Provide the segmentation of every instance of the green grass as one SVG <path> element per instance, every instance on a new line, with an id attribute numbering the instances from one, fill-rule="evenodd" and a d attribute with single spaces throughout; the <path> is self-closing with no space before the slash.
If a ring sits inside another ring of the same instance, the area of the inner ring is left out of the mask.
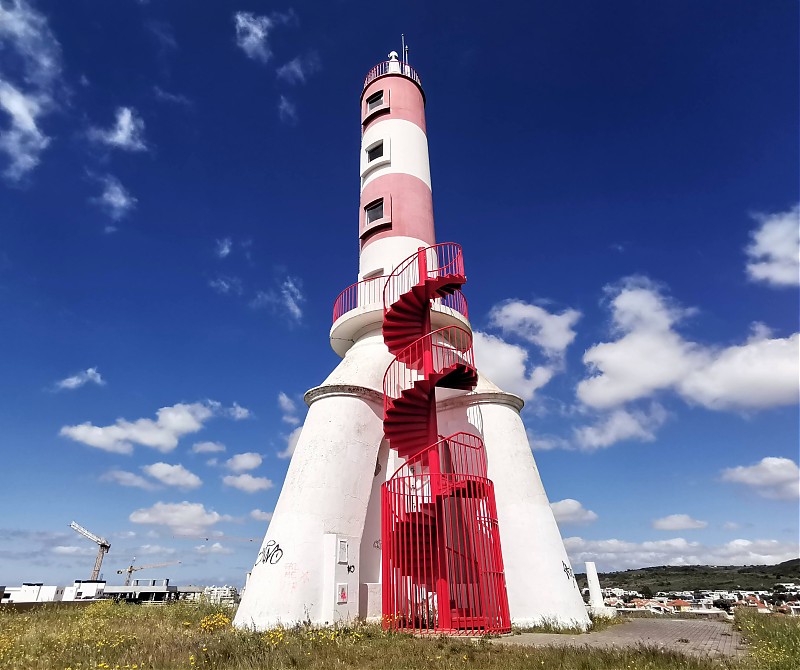
<path id="1" fill-rule="evenodd" d="M 800 667 L 800 618 L 774 615 L 759 614 L 745 608 L 738 608 L 735 617 L 735 623 L 749 645 L 751 656 L 750 667 L 756 670 L 786 670 Z"/>
<path id="2" fill-rule="evenodd" d="M 783 619 L 742 618 L 738 623 L 757 651 L 756 660 L 763 665 L 740 664 L 732 660 L 704 660 L 652 649 L 604 650 L 537 648 L 446 638 L 423 638 L 387 633 L 376 626 L 359 624 L 322 629 L 307 626 L 258 632 L 237 630 L 230 625 L 230 611 L 212 606 L 180 603 L 159 607 L 143 607 L 106 601 L 83 607 L 47 604 L 25 612 L 8 607 L 0 607 L 0 667 L 4 670 L 141 670 L 206 669 L 213 670 L 352 669 L 361 670 L 384 668 L 389 670 L 477 668 L 496 670 L 548 669 L 567 670 L 744 670 L 755 668 L 773 670 L 800 667 L 799 622 Z"/>

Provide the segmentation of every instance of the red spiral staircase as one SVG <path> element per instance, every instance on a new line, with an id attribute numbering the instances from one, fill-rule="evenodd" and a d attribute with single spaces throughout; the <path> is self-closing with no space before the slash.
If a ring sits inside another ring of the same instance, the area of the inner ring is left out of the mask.
<path id="1" fill-rule="evenodd" d="M 456 325 L 431 330 L 431 306 L 432 300 L 466 315 L 466 303 L 459 289 L 466 282 L 461 247 L 447 242 L 419 250 L 391 272 L 384 286 L 383 338 L 394 358 L 384 376 L 384 431 L 390 445 L 406 461 L 382 487 L 382 553 L 383 623 L 386 628 L 430 633 L 473 634 L 499 633 L 511 630 L 493 485 L 487 477 L 485 447 L 478 436 L 462 432 L 445 437 L 438 435 L 435 389 L 440 388 L 472 390 L 479 379 L 474 363 L 471 332 Z"/>

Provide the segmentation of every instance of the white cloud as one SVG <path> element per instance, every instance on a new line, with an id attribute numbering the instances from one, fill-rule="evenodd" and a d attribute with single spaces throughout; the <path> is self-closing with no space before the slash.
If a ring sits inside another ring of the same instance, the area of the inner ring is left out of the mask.
<path id="1" fill-rule="evenodd" d="M 164 547 L 159 545 L 146 544 L 137 548 L 136 553 L 137 555 L 172 555 L 176 553 L 176 549 Z"/>
<path id="2" fill-rule="evenodd" d="M 278 395 L 278 405 L 282 413 L 282 421 L 294 425 L 300 424 L 300 420 L 297 414 L 297 404 L 285 393 L 282 390 Z"/>
<path id="3" fill-rule="evenodd" d="M 608 447 L 617 442 L 625 440 L 653 441 L 655 437 L 655 432 L 666 420 L 667 414 L 661 405 L 653 402 L 648 411 L 617 409 L 601 417 L 596 424 L 575 428 L 574 433 L 575 440 L 579 448 L 585 451 L 590 451 Z"/>
<path id="4" fill-rule="evenodd" d="M 130 513 L 129 520 L 133 523 L 168 527 L 173 534 L 180 536 L 205 535 L 208 529 L 220 522 L 232 520 L 230 516 L 220 514 L 214 511 L 206 510 L 203 504 L 184 501 L 180 503 L 169 503 L 159 502 L 148 508 L 142 508 Z"/>
<path id="5" fill-rule="evenodd" d="M 290 84 L 304 84 L 308 76 L 319 69 L 319 59 L 314 55 L 310 55 L 306 57 L 297 57 L 277 68 L 276 73 L 278 78 L 283 80 Z"/>
<path id="6" fill-rule="evenodd" d="M 273 487 L 274 483 L 266 477 L 255 477 L 249 474 L 241 474 L 239 475 L 231 475 L 223 477 L 223 483 L 228 486 L 232 487 L 247 493 L 254 493 L 263 490 L 267 490 Z"/>
<path id="7" fill-rule="evenodd" d="M 216 241 L 215 246 L 215 251 L 216 255 L 220 258 L 225 258 L 231 254 L 232 248 L 232 242 L 231 238 L 227 237 Z"/>
<path id="8" fill-rule="evenodd" d="M 270 32 L 278 25 L 287 23 L 296 17 L 291 10 L 286 13 L 274 13 L 269 16 L 257 15 L 250 12 L 238 12 L 233 16 L 236 34 L 236 43 L 245 53 L 251 59 L 265 63 L 271 59 L 272 53 L 268 40 Z"/>
<path id="9" fill-rule="evenodd" d="M 751 241 L 746 250 L 748 257 L 746 271 L 751 280 L 779 287 L 788 286 L 796 286 L 800 284 L 800 205 L 796 205 L 787 211 L 770 214 L 758 214 L 754 215 L 760 226 L 751 233 Z"/>
<path id="10" fill-rule="evenodd" d="M 186 96 L 182 94 L 173 93 L 165 90 L 156 85 L 153 88 L 153 92 L 156 98 L 159 100 L 185 106 L 188 107 L 192 105 L 192 101 Z"/>
<path id="11" fill-rule="evenodd" d="M 226 412 L 229 417 L 236 421 L 247 419 L 252 417 L 252 411 L 248 409 L 241 406 L 235 401 L 232 406 L 226 409 Z"/>
<path id="12" fill-rule="evenodd" d="M 96 548 L 89 546 L 60 545 L 52 548 L 52 553 L 63 556 L 94 556 L 97 552 Z"/>
<path id="13" fill-rule="evenodd" d="M 302 426 L 297 426 L 287 437 L 287 448 L 277 453 L 278 457 L 282 459 L 287 459 L 292 457 L 302 431 Z"/>
<path id="14" fill-rule="evenodd" d="M 253 519 L 259 521 L 270 521 L 273 515 L 272 512 L 267 512 L 256 508 L 250 511 L 249 516 Z"/>
<path id="15" fill-rule="evenodd" d="M 250 303 L 250 307 L 256 309 L 264 307 L 269 307 L 280 310 L 289 317 L 291 323 L 299 323 L 302 319 L 303 313 L 301 305 L 307 300 L 302 291 L 302 281 L 298 278 L 287 275 L 276 290 L 266 291 L 258 291 L 255 297 Z"/>
<path id="16" fill-rule="evenodd" d="M 476 331 L 474 337 L 475 361 L 482 373 L 504 390 L 517 394 L 526 401 L 531 400 L 537 390 L 549 382 L 554 373 L 554 369 L 547 366 L 538 366 L 528 371 L 528 351 L 520 346 L 506 342 L 498 336 Z"/>
<path id="17" fill-rule="evenodd" d="M 103 191 L 99 196 L 90 198 L 90 202 L 95 204 L 105 211 L 112 219 L 116 221 L 121 219 L 134 209 L 138 201 L 121 183 L 117 178 L 111 175 L 104 175 L 106 176 L 97 177 L 97 181 L 103 186 Z"/>
<path id="18" fill-rule="evenodd" d="M 278 112 L 280 120 L 290 125 L 297 122 L 297 112 L 296 105 L 284 95 L 281 95 L 279 99 L 278 108 Z"/>
<path id="19" fill-rule="evenodd" d="M 168 486 L 172 486 L 183 489 L 193 489 L 202 485 L 202 480 L 196 475 L 185 468 L 181 464 L 172 465 L 162 462 L 158 462 L 153 464 L 141 467 L 143 471 L 150 476 Z"/>
<path id="20" fill-rule="evenodd" d="M 489 316 L 491 326 L 498 328 L 507 336 L 514 335 L 540 347 L 549 358 L 561 358 L 566 349 L 574 340 L 576 333 L 573 327 L 581 317 L 581 313 L 569 308 L 558 314 L 553 314 L 539 306 L 518 300 L 509 300 L 492 307 Z"/>
<path id="21" fill-rule="evenodd" d="M 88 136 L 92 141 L 106 145 L 110 147 L 133 152 L 146 151 L 148 147 L 143 138 L 145 125 L 143 120 L 132 107 L 119 107 L 116 111 L 115 123 L 110 128 L 104 129 L 93 126 L 88 132 Z"/>
<path id="22" fill-rule="evenodd" d="M 587 524 L 595 521 L 599 517 L 596 513 L 583 507 L 582 503 L 574 499 L 567 498 L 563 500 L 551 503 L 551 508 L 558 523 L 564 525 Z"/>
<path id="23" fill-rule="evenodd" d="M 195 443 L 192 447 L 192 453 L 213 453 L 224 452 L 226 449 L 225 445 L 219 442 L 206 441 Z"/>
<path id="24" fill-rule="evenodd" d="M 121 418 L 112 425 L 106 426 L 95 426 L 88 422 L 78 425 L 62 427 L 59 434 L 92 447 L 115 453 L 132 454 L 134 443 L 150 447 L 166 453 L 174 449 L 183 435 L 199 431 L 214 414 L 213 404 L 196 402 L 191 404 L 179 403 L 172 406 L 160 408 L 157 412 L 157 420 L 141 419 L 131 422 Z"/>
<path id="25" fill-rule="evenodd" d="M 738 530 L 741 526 L 739 523 L 735 522 L 725 522 L 723 525 L 723 529 L 728 530 Z"/>
<path id="26" fill-rule="evenodd" d="M 797 557 L 797 547 L 795 542 L 780 542 L 776 540 L 755 540 L 737 539 L 721 545 L 705 545 L 699 542 L 690 542 L 682 538 L 636 543 L 616 539 L 598 540 L 588 540 L 578 537 L 567 537 L 564 543 L 573 566 L 588 561 L 596 561 L 601 571 L 620 570 L 661 565 L 751 565 L 775 564 Z"/>
<path id="27" fill-rule="evenodd" d="M 700 404 L 710 409 L 754 410 L 797 402 L 800 367 L 797 351 L 800 334 L 785 338 L 771 338 L 767 329 L 759 325 L 745 344 L 726 347 L 711 347 L 685 340 L 673 327 L 690 313 L 667 298 L 659 287 L 644 277 L 632 277 L 623 280 L 618 286 L 606 288 L 610 296 L 614 332 L 619 339 L 590 347 L 583 359 L 593 375 L 578 384 L 577 395 L 582 402 L 594 408 L 607 409 L 666 390 L 673 390 L 688 402 Z"/>
<path id="28" fill-rule="evenodd" d="M 100 386 L 106 385 L 96 366 L 56 382 L 55 387 L 59 390 L 72 390 L 77 389 L 89 383 L 93 383 Z"/>
<path id="29" fill-rule="evenodd" d="M 247 452 L 245 453 L 236 454 L 225 462 L 225 467 L 234 472 L 239 473 L 254 469 L 261 465 L 263 459 L 260 454 L 252 452 Z"/>
<path id="30" fill-rule="evenodd" d="M 127 487 L 140 488 L 146 490 L 151 490 L 156 488 L 153 483 L 142 477 L 134 473 L 122 470 L 115 469 L 104 473 L 100 478 L 101 481 L 115 483 Z"/>
<path id="31" fill-rule="evenodd" d="M 220 542 L 216 542 L 210 545 L 200 545 L 195 547 L 195 551 L 200 554 L 204 555 L 213 554 L 232 554 L 234 550 L 224 547 Z"/>
<path id="32" fill-rule="evenodd" d="M 766 498 L 788 500 L 794 500 L 800 497 L 800 470 L 795 462 L 788 458 L 766 457 L 759 462 L 750 466 L 740 466 L 726 469 L 722 471 L 722 481 L 741 484 L 751 488 L 758 495 Z"/>
<path id="33" fill-rule="evenodd" d="M 241 295 L 243 291 L 242 281 L 239 277 L 233 276 L 221 276 L 209 281 L 209 286 L 216 292 L 223 295 L 231 294 L 234 295 Z"/>
<path id="34" fill-rule="evenodd" d="M 699 529 L 706 528 L 709 524 L 705 521 L 695 519 L 686 514 L 673 514 L 665 517 L 653 520 L 652 527 L 657 530 L 674 531 L 682 530 Z"/>
<path id="35" fill-rule="evenodd" d="M 0 151 L 9 159 L 3 175 L 10 181 L 18 182 L 39 164 L 41 155 L 51 141 L 40 128 L 41 119 L 56 107 L 55 97 L 61 71 L 61 47 L 51 30 L 45 17 L 24 0 L 16 0 L 10 3 L 0 2 L 0 53 L 4 54 L 0 62 L 0 111 L 4 112 L 8 122 L 0 128 Z"/>

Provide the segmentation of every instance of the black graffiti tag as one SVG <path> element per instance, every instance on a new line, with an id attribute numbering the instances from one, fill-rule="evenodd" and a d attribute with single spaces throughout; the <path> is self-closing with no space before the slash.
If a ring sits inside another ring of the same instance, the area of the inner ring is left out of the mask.
<path id="1" fill-rule="evenodd" d="M 257 563 L 264 563 L 277 564 L 281 559 L 283 555 L 283 551 L 278 543 L 273 540 L 269 540 L 259 553 Z"/>
<path id="2" fill-rule="evenodd" d="M 562 561 L 563 570 L 567 578 L 570 579 L 574 578 L 574 575 L 572 570 L 566 563 Z"/>

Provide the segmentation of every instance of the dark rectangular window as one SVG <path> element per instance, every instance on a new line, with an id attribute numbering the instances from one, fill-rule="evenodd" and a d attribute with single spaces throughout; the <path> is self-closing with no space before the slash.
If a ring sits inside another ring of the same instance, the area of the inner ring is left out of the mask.
<path id="1" fill-rule="evenodd" d="M 383 140 L 367 151 L 367 157 L 369 163 L 383 156 L 384 155 L 383 148 Z"/>
<path id="2" fill-rule="evenodd" d="M 375 93 L 368 98 L 366 102 L 367 104 L 367 111 L 371 111 L 377 107 L 383 104 L 383 92 L 382 90 Z"/>
<path id="3" fill-rule="evenodd" d="M 366 209 L 366 223 L 368 224 L 383 218 L 384 216 L 383 197 L 381 199 L 368 206 Z"/>

